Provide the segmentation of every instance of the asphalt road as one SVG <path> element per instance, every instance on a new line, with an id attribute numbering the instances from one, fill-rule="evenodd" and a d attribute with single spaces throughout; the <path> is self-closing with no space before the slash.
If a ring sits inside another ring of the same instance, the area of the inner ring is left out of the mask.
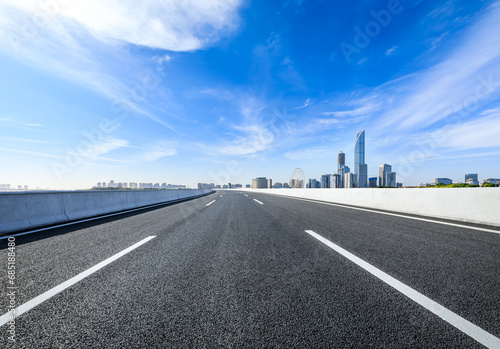
<path id="1" fill-rule="evenodd" d="M 494 348 L 500 335 L 500 234 L 476 230 L 474 226 L 458 227 L 341 207 L 250 192 L 225 191 L 182 203 L 60 228 L 15 238 L 15 281 L 9 285 L 7 239 L 0 240 L 0 274 L 2 314 L 6 313 L 13 296 L 15 307 L 23 305 L 26 312 L 15 319 L 14 343 L 9 323 L 1 326 L 0 347 L 11 348 L 390 348 L 472 348 L 484 346 L 457 325 L 444 320 L 427 308 L 308 233 L 312 231 L 425 297 L 431 309 L 448 311 L 476 326 Z M 65 282 L 86 271 L 86 275 L 65 289 Z M 55 295 L 43 301 L 33 301 L 51 289 Z M 16 286 L 14 296 L 8 286 Z M 101 268 L 91 273 L 89 269 L 96 266 Z M 114 260 L 99 264 L 114 256 Z"/>

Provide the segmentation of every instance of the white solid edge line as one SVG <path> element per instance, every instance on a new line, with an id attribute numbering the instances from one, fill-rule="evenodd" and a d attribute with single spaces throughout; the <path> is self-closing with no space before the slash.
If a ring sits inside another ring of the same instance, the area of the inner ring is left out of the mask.
<path id="1" fill-rule="evenodd" d="M 209 203 L 205 205 L 208 206 L 209 206 L 215 202 L 217 200 L 214 200 Z"/>
<path id="2" fill-rule="evenodd" d="M 365 208 L 356 207 L 339 204 L 331 203 L 310 199 L 300 198 L 275 194 L 267 194 L 270 195 L 274 195 L 282 197 L 305 201 L 322 204 L 330 205 L 344 208 L 370 212 L 386 215 L 404 218 L 422 221 L 452 226 L 463 228 L 500 234 L 500 230 L 495 230 L 459 224 L 440 221 L 429 219 L 409 216 L 401 214 L 386 212 L 379 211 Z"/>
<path id="3" fill-rule="evenodd" d="M 500 339 L 451 311 L 434 301 L 372 265 L 323 237 L 311 230 L 304 230 L 310 235 L 348 259 L 398 291 L 436 315 L 485 346 L 489 348 L 500 348 Z"/>
<path id="4" fill-rule="evenodd" d="M 150 236 L 133 245 L 107 259 L 66 281 L 42 294 L 19 306 L 11 311 L 0 316 L 0 327 L 6 324 L 12 320 L 25 313 L 59 293 L 70 287 L 85 278 L 106 266 L 116 260 L 142 245 L 155 238 L 157 236 Z"/>
<path id="5" fill-rule="evenodd" d="M 253 200 L 262 205 L 263 205 L 263 203 L 256 199 L 253 199 Z"/>

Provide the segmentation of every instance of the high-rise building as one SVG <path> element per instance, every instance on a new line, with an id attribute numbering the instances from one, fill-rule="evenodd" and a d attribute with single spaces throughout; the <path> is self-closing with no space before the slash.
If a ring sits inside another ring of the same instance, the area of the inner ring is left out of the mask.
<path id="1" fill-rule="evenodd" d="M 321 176 L 321 188 L 330 188 L 331 186 L 331 176 L 330 174 L 326 174 Z"/>
<path id="2" fill-rule="evenodd" d="M 338 166 L 337 171 L 340 175 L 341 168 L 345 166 L 345 153 L 342 152 L 344 151 L 340 151 L 340 153 L 338 155 Z"/>
<path id="3" fill-rule="evenodd" d="M 258 177 L 252 180 L 252 188 L 254 189 L 258 189 L 267 188 L 267 186 L 268 182 L 266 177 Z"/>
<path id="4" fill-rule="evenodd" d="M 396 173 L 394 172 L 390 172 L 385 174 L 385 181 L 386 185 L 384 186 L 390 187 L 394 187 L 394 189 L 397 185 L 396 178 Z"/>
<path id="5" fill-rule="evenodd" d="M 270 189 L 272 188 L 272 179 L 267 179 L 267 188 Z"/>
<path id="6" fill-rule="evenodd" d="M 347 166 L 343 166 L 340 171 L 340 188 L 347 188 L 345 184 L 345 175 L 348 173 L 350 173 L 350 168 Z"/>
<path id="7" fill-rule="evenodd" d="M 198 183 L 198 189 L 214 189 L 215 187 L 214 183 L 206 184 L 208 183 Z M 137 188 L 137 185 L 134 187 Z M 219 187 L 220 189 L 220 186 Z"/>
<path id="8" fill-rule="evenodd" d="M 321 183 L 315 179 L 309 179 L 308 188 L 321 188 Z"/>
<path id="9" fill-rule="evenodd" d="M 340 176 L 339 174 L 334 174 L 330 176 L 330 188 L 339 188 L 341 183 Z"/>
<path id="10" fill-rule="evenodd" d="M 358 173 L 356 176 L 356 181 L 357 187 L 362 188 L 367 187 L 368 176 L 367 173 L 367 164 L 362 164 L 358 166 Z"/>
<path id="11" fill-rule="evenodd" d="M 355 187 L 367 187 L 367 166 L 365 163 L 365 131 L 363 130 L 358 133 L 356 137 L 355 144 L 355 161 L 354 163 Z"/>
<path id="12" fill-rule="evenodd" d="M 348 172 L 344 174 L 344 188 L 355 188 L 355 177 L 354 173 Z"/>
<path id="13" fill-rule="evenodd" d="M 384 187 L 384 186 L 388 186 L 386 182 L 386 174 L 392 172 L 392 166 L 387 164 L 383 164 L 379 166 L 379 186 Z"/>

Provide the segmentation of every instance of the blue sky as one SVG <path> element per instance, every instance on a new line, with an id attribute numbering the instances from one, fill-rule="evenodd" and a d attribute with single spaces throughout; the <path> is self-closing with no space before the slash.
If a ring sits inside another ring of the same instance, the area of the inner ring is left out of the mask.
<path id="1" fill-rule="evenodd" d="M 301 167 L 307 178 L 319 178 L 323 174 L 336 172 L 336 156 L 342 148 L 348 165 L 353 166 L 354 139 L 359 131 L 366 130 L 366 159 L 369 177 L 377 175 L 379 164 L 390 163 L 404 185 L 417 185 L 440 176 L 463 182 L 465 173 L 479 173 L 480 180 L 500 176 L 500 4 L 496 1 L 367 1 L 287 0 L 280 1 L 248 0 L 119 1 L 77 0 L 0 0 L 0 183 L 59 189 L 89 188 L 98 181 L 149 182 L 184 184 L 194 187 L 199 182 L 248 184 L 256 176 L 266 176 L 280 182 L 288 181 L 294 168 Z"/>

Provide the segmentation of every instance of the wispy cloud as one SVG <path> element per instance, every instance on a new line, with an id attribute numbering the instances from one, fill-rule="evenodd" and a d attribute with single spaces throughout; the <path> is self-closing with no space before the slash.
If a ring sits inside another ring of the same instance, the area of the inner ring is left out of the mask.
<path id="1" fill-rule="evenodd" d="M 9 116 L 5 117 L 4 115 L 4 117 L 0 117 L 0 122 L 2 122 L 12 124 L 19 126 L 34 127 L 43 127 L 43 125 L 38 123 L 24 122 L 16 120 L 17 119 Z"/>
<path id="2" fill-rule="evenodd" d="M 108 136 L 103 138 L 99 143 L 94 144 L 82 154 L 86 157 L 92 159 L 96 159 L 103 155 L 115 150 L 125 147 L 129 147 L 129 142 L 125 140 L 112 137 Z"/>
<path id="3" fill-rule="evenodd" d="M 302 106 L 296 107 L 297 108 L 293 108 L 290 110 L 295 110 L 304 108 L 308 107 L 311 103 L 311 99 L 307 99 Z"/>
<path id="4" fill-rule="evenodd" d="M 118 109 L 141 114 L 181 135 L 174 123 L 165 120 L 177 115 L 171 111 L 178 108 L 165 85 L 154 89 L 142 89 L 144 81 L 162 80 L 164 67 L 173 59 L 171 54 L 156 56 L 151 61 L 134 55 L 128 48 L 129 44 L 175 51 L 191 51 L 206 48 L 237 29 L 239 22 L 238 12 L 243 0 L 225 0 L 205 1 L 187 0 L 182 2 L 173 0 L 157 1 L 148 0 L 139 2 L 130 0 L 121 1 L 75 0 L 68 2 L 41 2 L 34 0 L 17 1 L 13 0 L 0 0 L 0 48 L 17 59 L 47 73 L 81 85 L 105 97 L 119 105 Z M 170 113 L 158 111 L 152 101 L 156 96 Z M 44 18 L 43 23 L 35 22 L 33 18 Z M 158 76 L 150 77 L 150 71 L 156 72 Z M 30 29 L 27 35 L 26 27 Z"/>
<path id="5" fill-rule="evenodd" d="M 379 109 L 380 105 L 371 104 L 366 106 L 361 107 L 351 110 L 338 111 L 330 112 L 322 112 L 321 114 L 325 116 L 332 116 L 342 118 L 350 116 L 357 116 L 366 115 L 375 111 Z"/>
<path id="6" fill-rule="evenodd" d="M 275 135 L 269 129 L 267 124 L 262 119 L 262 113 L 266 106 L 259 101 L 253 98 L 249 98 L 241 101 L 240 113 L 243 117 L 243 120 L 241 124 L 231 125 L 232 129 L 238 132 L 238 134 L 234 136 L 234 139 L 226 143 L 223 147 L 219 148 L 220 152 L 227 155 L 253 155 L 269 148 L 274 141 Z"/>
<path id="7" fill-rule="evenodd" d="M 18 153 L 26 155 L 33 155 L 39 157 L 58 159 L 64 160 L 66 158 L 65 157 L 61 155 L 57 155 L 46 153 L 44 153 L 39 151 L 27 149 L 14 148 L 6 147 L 0 147 L 0 151 Z"/>
<path id="8" fill-rule="evenodd" d="M 336 152 L 330 147 L 315 147 L 291 152 L 287 152 L 284 154 L 285 158 L 292 160 L 298 160 L 329 157 Z"/>
<path id="9" fill-rule="evenodd" d="M 491 6 L 489 10 L 466 34 L 460 45 L 443 61 L 422 72 L 409 77 L 404 82 L 400 81 L 385 85 L 380 91 L 387 100 L 385 104 L 386 110 L 382 116 L 381 129 L 394 128 L 402 130 L 417 129 L 422 129 L 454 114 L 469 112 L 492 98 L 500 94 L 500 42 L 495 34 L 500 31 L 500 6 Z M 393 99 L 394 94 L 399 97 Z"/>
<path id="10" fill-rule="evenodd" d="M 176 143 L 171 141 L 165 140 L 161 140 L 148 144 L 145 148 L 146 150 L 141 157 L 145 160 L 151 162 L 155 161 L 161 158 L 166 157 L 178 155 L 178 152 L 176 148 Z"/>
<path id="11" fill-rule="evenodd" d="M 388 56 L 392 54 L 396 49 L 397 51 L 398 46 L 396 46 L 398 45 L 394 46 L 391 48 L 387 50 L 385 54 Z"/>
<path id="12" fill-rule="evenodd" d="M 483 112 L 481 117 L 471 121 L 446 126 L 430 134 L 431 139 L 440 139 L 438 146 L 445 148 L 453 148 L 456 150 L 460 150 L 484 148 L 496 148 L 500 147 L 500 128 L 497 126 L 500 125 L 500 110 L 494 109 Z"/>
<path id="13" fill-rule="evenodd" d="M 132 44 L 174 51 L 188 51 L 200 49 L 217 41 L 220 37 L 232 32 L 238 27 L 239 21 L 238 10 L 243 0 L 217 0 L 209 1 L 187 0 L 183 1 L 169 0 L 161 1 L 147 0 L 143 1 L 125 0 L 112 0 L 108 1 L 90 0 L 74 0 L 61 4 L 55 2 L 42 8 L 42 3 L 35 0 L 2 0 L 2 2 L 31 13 L 41 13 L 48 12 L 53 16 L 62 16 L 78 22 L 90 30 L 94 35 L 102 40 L 117 40 L 127 42 Z"/>
<path id="14" fill-rule="evenodd" d="M 238 130 L 244 134 L 237 137 L 218 150 L 223 154 L 228 155 L 253 155 L 268 149 L 274 139 L 274 135 L 265 126 L 257 125 L 249 125 L 251 126 L 241 127 Z"/>

